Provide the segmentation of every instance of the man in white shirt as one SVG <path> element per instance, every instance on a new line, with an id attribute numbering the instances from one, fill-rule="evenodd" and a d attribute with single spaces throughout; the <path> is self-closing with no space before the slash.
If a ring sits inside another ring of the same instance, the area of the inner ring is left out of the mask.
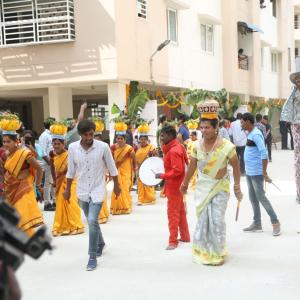
<path id="1" fill-rule="evenodd" d="M 247 140 L 247 136 L 245 132 L 242 128 L 241 126 L 241 122 L 242 114 L 238 112 L 237 116 L 237 120 L 231 123 L 231 126 L 229 130 L 229 133 L 232 138 L 233 142 L 236 147 L 237 156 L 238 156 L 240 163 L 240 169 L 241 175 L 245 175 L 244 153 Z"/>
<path id="2" fill-rule="evenodd" d="M 43 194 L 44 202 L 44 211 L 54 211 L 55 209 L 55 204 L 53 200 L 51 198 L 51 172 L 49 164 L 45 161 L 42 162 L 42 166 L 44 173 L 44 196 Z M 55 118 L 50 117 L 44 121 L 44 128 L 45 128 L 44 132 L 40 135 L 39 140 L 39 145 L 40 145 L 42 149 L 44 154 L 49 158 L 49 153 L 52 149 L 52 136 L 49 129 L 50 129 L 51 124 L 55 121 Z"/>
<path id="3" fill-rule="evenodd" d="M 71 185 L 75 175 L 77 179 L 77 194 L 80 205 L 87 219 L 89 228 L 89 260 L 87 266 L 88 271 L 94 270 L 97 266 L 97 257 L 102 256 L 102 251 L 105 245 L 102 235 L 98 220 L 106 193 L 105 180 L 105 174 L 107 169 L 114 182 L 114 193 L 118 196 L 121 192 L 118 180 L 118 173 L 109 146 L 105 143 L 94 139 L 95 125 L 91 120 L 84 120 L 79 123 L 77 127 L 81 140 L 70 144 L 68 151 L 68 160 L 67 185 L 64 193 L 64 197 L 67 201 L 70 199 Z"/>

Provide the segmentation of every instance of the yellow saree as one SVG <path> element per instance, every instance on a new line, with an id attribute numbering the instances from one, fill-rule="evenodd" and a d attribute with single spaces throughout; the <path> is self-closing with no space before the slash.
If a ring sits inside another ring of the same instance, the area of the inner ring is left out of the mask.
<path id="1" fill-rule="evenodd" d="M 102 224 L 107 223 L 109 218 L 109 211 L 107 201 L 107 194 L 106 196 L 103 203 L 101 211 L 99 215 L 99 223 Z"/>
<path id="2" fill-rule="evenodd" d="M 189 159 L 191 156 L 194 148 L 195 142 L 191 140 L 191 141 L 188 142 L 187 147 L 187 152 Z M 196 170 L 190 182 L 190 186 L 192 189 L 194 191 L 196 187 L 197 176 L 198 174 L 198 170 Z"/>
<path id="3" fill-rule="evenodd" d="M 28 168 L 24 168 L 24 165 L 28 159 L 32 157 L 32 152 L 24 148 L 18 150 L 7 158 L 4 167 L 6 172 L 5 173 L 4 184 L 6 201 L 16 209 L 20 216 L 18 227 L 24 231 L 30 236 L 34 233 L 34 228 L 43 224 L 43 219 L 42 214 L 38 206 L 34 190 L 34 171 L 28 164 Z M 24 179 L 17 179 L 20 172 L 25 169 L 29 170 L 28 176 Z"/>
<path id="4" fill-rule="evenodd" d="M 130 146 L 126 144 L 124 147 L 120 148 L 116 146 L 112 146 L 113 155 L 118 171 L 118 179 L 121 189 L 121 194 L 117 198 L 113 191 L 111 198 L 111 206 L 110 210 L 111 214 L 115 215 L 122 214 L 127 214 L 131 213 L 132 209 L 132 199 L 130 194 L 130 190 L 132 185 L 132 160 L 130 155 L 134 149 Z"/>
<path id="5" fill-rule="evenodd" d="M 138 177 L 137 179 L 138 191 L 138 205 L 145 205 L 154 204 L 156 200 L 155 191 L 154 187 L 145 186 Z M 150 144 L 145 147 L 142 147 L 137 150 L 136 155 L 136 161 L 139 169 L 143 162 L 148 156 L 150 152 L 154 150 L 154 146 Z"/>
<path id="6" fill-rule="evenodd" d="M 54 165 L 56 177 L 56 208 L 53 226 L 52 231 L 53 236 L 67 235 L 72 234 L 70 235 L 78 234 L 84 232 L 84 226 L 81 219 L 81 213 L 80 208 L 78 204 L 76 192 L 76 182 L 74 179 L 71 188 L 71 194 L 70 201 L 65 201 L 63 195 L 66 185 L 67 180 L 66 178 L 67 168 L 67 164 L 68 152 L 66 151 L 61 154 L 55 155 L 54 160 Z"/>

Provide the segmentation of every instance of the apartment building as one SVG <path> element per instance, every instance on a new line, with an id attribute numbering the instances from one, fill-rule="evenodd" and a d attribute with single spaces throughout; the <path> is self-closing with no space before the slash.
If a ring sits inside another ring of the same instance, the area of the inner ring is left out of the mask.
<path id="1" fill-rule="evenodd" d="M 125 107 L 126 87 L 130 80 L 138 80 L 144 87 L 154 90 L 159 89 L 163 91 L 188 88 L 200 88 L 210 90 L 217 90 L 224 87 L 233 95 L 238 95 L 247 100 L 256 97 L 276 98 L 287 97 L 290 86 L 288 75 L 293 69 L 294 45 L 294 35 L 293 28 L 294 8 L 292 0 L 209 0 L 11 0 L 0 0 L 1 19 L 0 28 L 0 109 L 8 108 L 19 113 L 27 126 L 41 130 L 43 117 L 53 116 L 59 119 L 77 115 L 81 103 L 86 100 L 90 103 L 89 114 L 97 114 L 109 111 L 113 103 L 117 103 L 120 107 Z M 158 46 L 166 40 L 172 41 L 152 57 Z M 239 55 L 238 50 L 243 48 L 243 53 Z"/>
<path id="2" fill-rule="evenodd" d="M 290 90 L 290 84 L 288 79 L 288 75 L 294 67 L 294 38 L 291 30 L 293 19 L 293 1 L 285 0 L 267 0 L 263 1 L 229 0 L 230 1 L 223 1 L 224 36 L 223 34 L 224 62 L 224 85 L 231 93 L 242 95 L 247 101 L 257 97 L 268 98 L 286 98 Z M 238 49 L 243 49 L 246 58 L 246 63 L 236 62 Z"/>

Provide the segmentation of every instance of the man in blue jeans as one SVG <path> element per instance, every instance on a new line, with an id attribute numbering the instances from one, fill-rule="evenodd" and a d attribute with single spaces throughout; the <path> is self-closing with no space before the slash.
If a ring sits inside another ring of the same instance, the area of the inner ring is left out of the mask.
<path id="1" fill-rule="evenodd" d="M 268 182 L 272 182 L 267 173 L 268 156 L 263 135 L 260 130 L 255 127 L 253 114 L 248 113 L 244 113 L 241 120 L 241 125 L 244 130 L 248 132 L 247 141 L 244 156 L 246 174 L 249 196 L 252 206 L 254 214 L 253 222 L 248 228 L 244 228 L 244 232 L 257 232 L 262 231 L 261 219 L 260 204 L 264 207 L 270 218 L 273 226 L 273 236 L 277 236 L 281 234 L 280 225 L 276 214 L 270 202 L 265 195 L 264 187 L 264 181 Z"/>
<path id="2" fill-rule="evenodd" d="M 105 245 L 98 220 L 106 193 L 106 185 L 105 181 L 106 169 L 109 171 L 114 183 L 114 193 L 118 196 L 121 192 L 118 181 L 118 174 L 109 146 L 105 143 L 94 139 L 95 125 L 91 120 L 84 120 L 78 123 L 77 129 L 80 136 L 81 140 L 70 144 L 68 151 L 68 160 L 67 185 L 64 193 L 64 197 L 67 201 L 70 197 L 72 180 L 76 175 L 77 179 L 77 194 L 80 205 L 88 221 L 89 233 L 89 260 L 87 266 L 88 272 L 97 268 L 97 257 L 101 256 Z"/>

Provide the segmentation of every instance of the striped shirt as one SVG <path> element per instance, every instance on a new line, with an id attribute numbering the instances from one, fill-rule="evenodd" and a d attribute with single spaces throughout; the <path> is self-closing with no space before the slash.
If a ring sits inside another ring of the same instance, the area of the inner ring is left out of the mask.
<path id="1" fill-rule="evenodd" d="M 39 140 L 39 144 L 42 148 L 42 149 L 46 156 L 49 156 L 49 152 L 53 149 L 52 146 L 52 136 L 49 129 L 45 129 L 43 133 L 40 135 Z"/>
<path id="2" fill-rule="evenodd" d="M 76 176 L 77 178 L 77 196 L 82 201 L 89 202 L 91 198 L 93 203 L 99 203 L 104 201 L 106 193 L 106 186 L 105 179 L 106 169 L 108 170 L 111 176 L 117 176 L 118 174 L 109 146 L 105 143 L 100 141 L 94 140 L 92 145 L 87 151 L 82 147 L 79 141 L 70 144 L 68 151 L 68 171 L 66 177 L 72 179 Z"/>

